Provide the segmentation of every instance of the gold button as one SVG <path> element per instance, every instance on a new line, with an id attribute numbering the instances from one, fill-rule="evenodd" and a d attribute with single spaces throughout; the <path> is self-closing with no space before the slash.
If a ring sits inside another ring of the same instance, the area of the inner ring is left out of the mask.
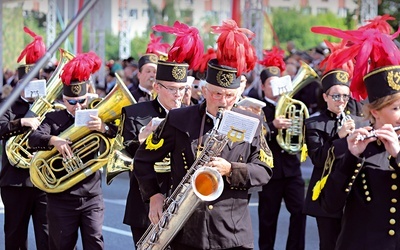
<path id="1" fill-rule="evenodd" d="M 398 167 L 400 167 L 400 163 L 398 163 Z"/>
<path id="2" fill-rule="evenodd" d="M 359 172 L 359 169 L 355 169 L 354 172 L 357 173 Z"/>
<path id="3" fill-rule="evenodd" d="M 213 208 L 213 205 L 209 205 L 208 208 L 210 210 L 214 209 Z"/>
<path id="4" fill-rule="evenodd" d="M 396 198 L 392 198 L 391 201 L 393 203 L 397 203 L 397 199 Z"/>
<path id="5" fill-rule="evenodd" d="M 356 176 L 353 175 L 351 178 L 353 180 L 355 180 Z"/>
<path id="6" fill-rule="evenodd" d="M 362 166 L 360 162 L 359 164 L 358 162 L 357 167 L 361 167 Z"/>
<path id="7" fill-rule="evenodd" d="M 367 185 L 365 185 L 362 187 L 366 190 L 368 188 Z"/>
<path id="8" fill-rule="evenodd" d="M 182 156 L 184 156 L 184 152 L 182 152 Z"/>
<path id="9" fill-rule="evenodd" d="M 395 219 L 390 219 L 389 222 L 391 225 L 395 225 L 396 222 Z"/>
<path id="10" fill-rule="evenodd" d="M 347 193 L 351 190 L 348 188 L 346 188 L 345 191 Z"/>
<path id="11" fill-rule="evenodd" d="M 186 169 L 188 169 L 188 166 L 183 167 Z"/>
<path id="12" fill-rule="evenodd" d="M 362 177 L 364 178 L 365 177 L 365 173 L 361 174 Z"/>
<path id="13" fill-rule="evenodd" d="M 366 199 L 368 202 L 371 201 L 371 197 L 367 197 Z"/>
<path id="14" fill-rule="evenodd" d="M 391 207 L 390 209 L 390 213 L 395 213 L 396 212 L 396 208 L 395 207 Z"/>
<path id="15" fill-rule="evenodd" d="M 397 174 L 396 173 L 392 173 L 391 176 L 392 179 L 396 179 L 397 178 Z"/>
<path id="16" fill-rule="evenodd" d="M 366 191 L 365 194 L 366 195 L 368 196 L 369 195 L 369 191 Z"/>
<path id="17" fill-rule="evenodd" d="M 354 184 L 351 182 L 350 181 L 349 186 L 352 186 Z"/>
<path id="18" fill-rule="evenodd" d="M 393 230 L 389 230 L 389 232 L 388 232 L 390 236 L 394 236 L 395 235 L 395 231 Z"/>
<path id="19" fill-rule="evenodd" d="M 391 189 L 395 191 L 396 189 L 397 191 L 397 185 L 393 185 L 392 184 Z"/>

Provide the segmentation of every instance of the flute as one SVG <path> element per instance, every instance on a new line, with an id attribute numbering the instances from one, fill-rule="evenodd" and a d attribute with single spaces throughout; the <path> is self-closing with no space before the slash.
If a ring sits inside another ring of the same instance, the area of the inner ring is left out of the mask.
<path id="1" fill-rule="evenodd" d="M 367 135 L 358 135 L 356 138 L 357 141 L 361 141 L 371 138 L 376 137 L 375 130 L 371 130 L 371 132 Z M 393 127 L 395 131 L 396 131 L 400 130 L 400 126 L 395 126 L 397 127 Z"/>

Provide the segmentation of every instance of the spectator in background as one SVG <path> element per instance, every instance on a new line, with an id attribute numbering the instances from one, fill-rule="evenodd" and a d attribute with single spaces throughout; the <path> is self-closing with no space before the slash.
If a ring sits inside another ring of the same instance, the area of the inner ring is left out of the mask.
<path id="1" fill-rule="evenodd" d="M 111 89 L 115 86 L 116 82 L 116 76 L 114 72 L 112 71 L 111 71 L 107 74 L 106 79 L 106 87 L 105 92 L 108 93 L 112 90 Z"/>

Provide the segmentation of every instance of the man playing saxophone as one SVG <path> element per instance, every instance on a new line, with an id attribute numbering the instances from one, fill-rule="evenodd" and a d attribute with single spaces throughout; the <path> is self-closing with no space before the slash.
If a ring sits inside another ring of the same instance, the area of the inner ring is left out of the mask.
<path id="1" fill-rule="evenodd" d="M 155 132 L 149 136 L 136 152 L 134 173 L 138 181 L 143 200 L 150 203 L 149 219 L 154 225 L 161 219 L 163 210 L 164 196 L 161 192 L 153 166 L 155 162 L 162 160 L 167 154 L 171 153 L 171 176 L 174 189 L 179 187 L 179 183 L 196 160 L 196 156 L 202 155 L 202 148 L 207 142 L 207 133 L 213 129 L 214 123 L 218 124 L 217 114 L 220 109 L 231 110 L 236 100 L 240 83 L 240 72 L 235 68 L 223 65 L 229 62 L 221 55 L 227 55 L 221 50 L 220 58 L 208 61 L 206 84 L 203 90 L 206 101 L 200 104 L 178 109 L 171 110 Z M 196 208 L 171 244 L 173 249 L 253 249 L 253 235 L 250 216 L 247 204 L 248 191 L 250 187 L 263 185 L 268 182 L 272 173 L 269 167 L 260 160 L 260 125 L 251 143 L 242 141 L 226 145 L 219 156 L 211 158 L 207 165 L 215 169 L 221 174 L 225 187 L 220 197 L 213 201 L 204 201 Z M 243 32 L 244 29 L 238 30 L 237 24 L 232 20 L 227 20 L 223 25 L 226 29 L 222 32 Z M 251 52 L 252 47 L 247 42 L 244 46 Z M 193 204 L 182 204 L 181 208 L 189 207 Z M 243 65 L 237 65 L 240 70 L 244 69 Z M 238 108 L 238 112 L 249 113 Z M 216 27 L 216 32 L 220 33 L 220 29 Z M 218 49 L 223 50 L 221 43 Z M 178 76 L 187 72 L 182 71 Z M 225 33 L 219 37 L 226 37 Z M 251 59 L 247 58 L 246 63 Z"/>
<path id="2" fill-rule="evenodd" d="M 36 130 L 40 124 L 39 117 L 25 117 L 33 103 L 35 98 L 26 97 L 23 90 L 20 96 L 7 110 L 4 115 L 0 117 L 0 139 L 2 140 L 3 150 L 0 177 L 0 185 L 1 197 L 4 204 L 4 233 L 5 237 L 4 241 L 5 249 L 27 249 L 28 241 L 28 229 L 31 216 L 34 226 L 36 246 L 37 249 L 48 249 L 48 226 L 46 216 L 47 199 L 45 193 L 34 186 L 30 180 L 29 175 L 29 169 L 13 166 L 8 159 L 5 146 L 8 139 L 14 136 L 22 135 L 30 130 Z M 26 54 L 25 61 L 26 65 L 20 65 L 18 69 L 18 78 L 21 80 L 33 65 L 42 57 L 45 52 L 45 46 L 40 36 L 37 36 L 25 27 L 25 31 L 31 34 L 36 39 L 32 43 L 25 48 L 20 57 Z M 36 80 L 40 77 L 36 75 Z M 34 53 L 40 51 L 42 53 Z"/>
<path id="3" fill-rule="evenodd" d="M 101 186 L 101 174 L 99 170 L 95 172 L 65 191 L 57 193 L 47 193 L 48 205 L 47 216 L 49 224 L 49 244 L 51 249 L 74 249 L 78 236 L 78 230 L 80 228 L 83 247 L 86 249 L 103 249 L 104 246 L 102 232 L 102 227 L 104 216 L 104 205 Z M 29 144 L 33 149 L 40 150 L 51 150 L 54 146 L 62 156 L 65 162 L 71 161 L 74 157 L 74 153 L 69 146 L 73 143 L 67 138 L 62 138 L 58 136 L 62 132 L 74 124 L 76 111 L 87 107 L 87 90 L 86 83 L 89 79 L 91 74 L 97 71 L 101 64 L 101 60 L 94 52 L 88 52 L 77 56 L 66 64 L 61 75 L 61 79 L 63 83 L 63 102 L 67 109 L 48 113 L 42 123 L 37 130 L 30 135 L 29 140 Z M 88 122 L 87 128 L 93 131 L 98 131 L 108 137 L 114 137 L 116 133 L 116 128 L 110 124 L 106 124 L 98 116 L 91 116 L 92 120 Z M 80 160 L 84 161 L 96 157 L 93 153 Z"/>

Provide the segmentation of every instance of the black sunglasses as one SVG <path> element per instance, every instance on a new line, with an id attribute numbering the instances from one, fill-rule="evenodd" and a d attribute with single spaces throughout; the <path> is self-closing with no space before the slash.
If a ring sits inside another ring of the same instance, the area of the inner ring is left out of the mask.
<path id="1" fill-rule="evenodd" d="M 67 100 L 68 103 L 73 106 L 74 105 L 76 105 L 78 103 L 82 104 L 87 100 L 85 99 L 81 99 L 77 100 Z"/>

